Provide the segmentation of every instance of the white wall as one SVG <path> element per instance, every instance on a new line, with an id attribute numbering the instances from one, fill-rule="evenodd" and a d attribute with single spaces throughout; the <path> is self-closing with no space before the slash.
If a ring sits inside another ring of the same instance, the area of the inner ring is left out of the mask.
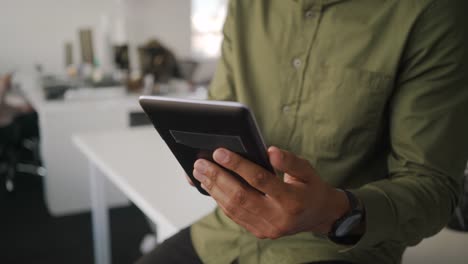
<path id="1" fill-rule="evenodd" d="M 118 13 L 116 0 L 0 0 L 0 73 L 12 70 L 31 70 L 34 64 L 38 63 L 42 64 L 47 72 L 58 73 L 63 72 L 64 64 L 64 42 L 72 41 L 74 45 L 75 61 L 79 61 L 78 29 L 84 27 L 97 28 L 103 13 L 113 17 Z M 130 42 L 139 45 L 153 36 L 170 46 L 178 57 L 190 57 L 190 0 L 123 0 L 128 17 L 126 32 Z"/>

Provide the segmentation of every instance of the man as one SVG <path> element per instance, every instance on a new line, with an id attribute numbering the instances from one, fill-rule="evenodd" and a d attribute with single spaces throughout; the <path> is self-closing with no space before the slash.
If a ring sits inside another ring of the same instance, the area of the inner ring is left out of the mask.
<path id="1" fill-rule="evenodd" d="M 466 32 L 463 28 L 468 22 L 457 10 L 463 10 L 464 1 L 450 0 L 285 0 L 257 1 L 239 0 L 230 2 L 228 15 L 225 25 L 221 59 L 209 93 L 211 99 L 240 101 L 252 108 L 267 143 L 273 146 L 267 152 L 274 168 L 284 173 L 284 178 L 278 178 L 223 148 L 214 152 L 214 163 L 199 159 L 194 165 L 194 173 L 219 206 L 214 212 L 167 241 L 139 263 L 400 263 L 402 254 L 406 247 L 418 244 L 422 239 L 434 235 L 443 228 L 457 203 L 465 164 L 468 157 L 468 125 L 465 120 L 468 109 L 468 68 Z M 243 185 L 223 168 L 235 171 L 251 185 Z"/>

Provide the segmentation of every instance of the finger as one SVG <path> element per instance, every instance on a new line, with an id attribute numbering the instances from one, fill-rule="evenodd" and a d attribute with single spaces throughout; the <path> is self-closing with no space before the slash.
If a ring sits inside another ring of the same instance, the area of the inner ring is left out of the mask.
<path id="1" fill-rule="evenodd" d="M 191 186 L 195 186 L 193 182 L 188 175 L 185 175 L 186 179 Z"/>
<path id="2" fill-rule="evenodd" d="M 258 215 L 265 213 L 265 211 L 269 211 L 269 206 L 266 200 L 267 198 L 252 188 L 242 183 L 231 174 L 224 169 L 213 163 L 206 160 L 200 159 L 195 162 L 193 174 L 203 185 L 209 194 L 219 203 L 223 204 L 224 207 L 235 210 L 235 207 L 242 207 L 252 213 Z"/>
<path id="3" fill-rule="evenodd" d="M 272 197 L 278 197 L 283 195 L 286 191 L 286 185 L 275 175 L 269 172 L 260 166 L 250 161 L 235 153 L 225 149 L 221 148 L 212 153 L 214 160 L 224 167 L 235 172 L 249 183 L 254 188 Z"/>
<path id="4" fill-rule="evenodd" d="M 314 172 L 313 168 L 308 161 L 297 156 L 290 152 L 280 149 L 276 147 L 269 147 L 268 152 L 269 158 L 271 163 L 274 168 L 297 178 L 307 183 L 310 180 L 311 176 Z"/>

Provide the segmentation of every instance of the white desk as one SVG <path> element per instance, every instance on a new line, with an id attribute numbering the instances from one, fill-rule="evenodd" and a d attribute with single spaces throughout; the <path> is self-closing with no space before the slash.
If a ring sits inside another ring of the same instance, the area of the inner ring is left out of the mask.
<path id="1" fill-rule="evenodd" d="M 189 185 L 184 177 L 185 173 L 163 141 L 153 128 L 135 128 L 122 131 L 81 134 L 74 137 L 75 144 L 88 160 L 91 183 L 93 230 L 94 239 L 95 263 L 104 264 L 110 263 L 110 246 L 108 216 L 106 205 L 106 198 L 103 194 L 103 183 L 106 178 L 112 182 L 156 224 L 158 241 L 162 241 L 211 211 L 215 205 L 214 201 L 209 198 L 199 194 L 197 190 Z"/>
<path id="2" fill-rule="evenodd" d="M 89 184 L 87 176 L 88 170 L 87 161 L 83 156 L 74 146 L 71 139 L 72 135 L 77 133 L 122 130 L 129 127 L 129 113 L 135 111 L 142 112 L 141 108 L 138 103 L 138 95 L 126 93 L 124 87 L 93 89 L 81 89 L 68 94 L 65 100 L 45 100 L 39 77 L 33 74 L 19 74 L 15 76 L 15 81 L 19 82 L 22 90 L 39 115 L 39 126 L 41 138 L 41 152 L 45 168 L 47 169 L 47 174 L 44 180 L 45 200 L 50 213 L 55 216 L 59 216 L 81 212 L 89 210 L 91 205 Z M 105 184 L 107 199 L 111 206 L 119 206 L 128 204 L 128 201 L 123 194 L 111 185 Z M 194 94 L 176 94 L 172 96 L 185 97 L 198 96 Z"/>

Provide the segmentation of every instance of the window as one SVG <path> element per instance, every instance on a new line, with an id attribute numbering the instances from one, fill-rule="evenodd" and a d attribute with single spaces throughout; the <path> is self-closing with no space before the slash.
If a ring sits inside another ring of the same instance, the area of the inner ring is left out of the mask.
<path id="1" fill-rule="evenodd" d="M 195 58 L 203 59 L 216 58 L 220 56 L 220 49 L 223 36 L 222 35 L 222 29 L 227 12 L 227 8 L 228 0 L 192 0 L 192 12 L 191 16 L 192 32 L 192 51 Z"/>

